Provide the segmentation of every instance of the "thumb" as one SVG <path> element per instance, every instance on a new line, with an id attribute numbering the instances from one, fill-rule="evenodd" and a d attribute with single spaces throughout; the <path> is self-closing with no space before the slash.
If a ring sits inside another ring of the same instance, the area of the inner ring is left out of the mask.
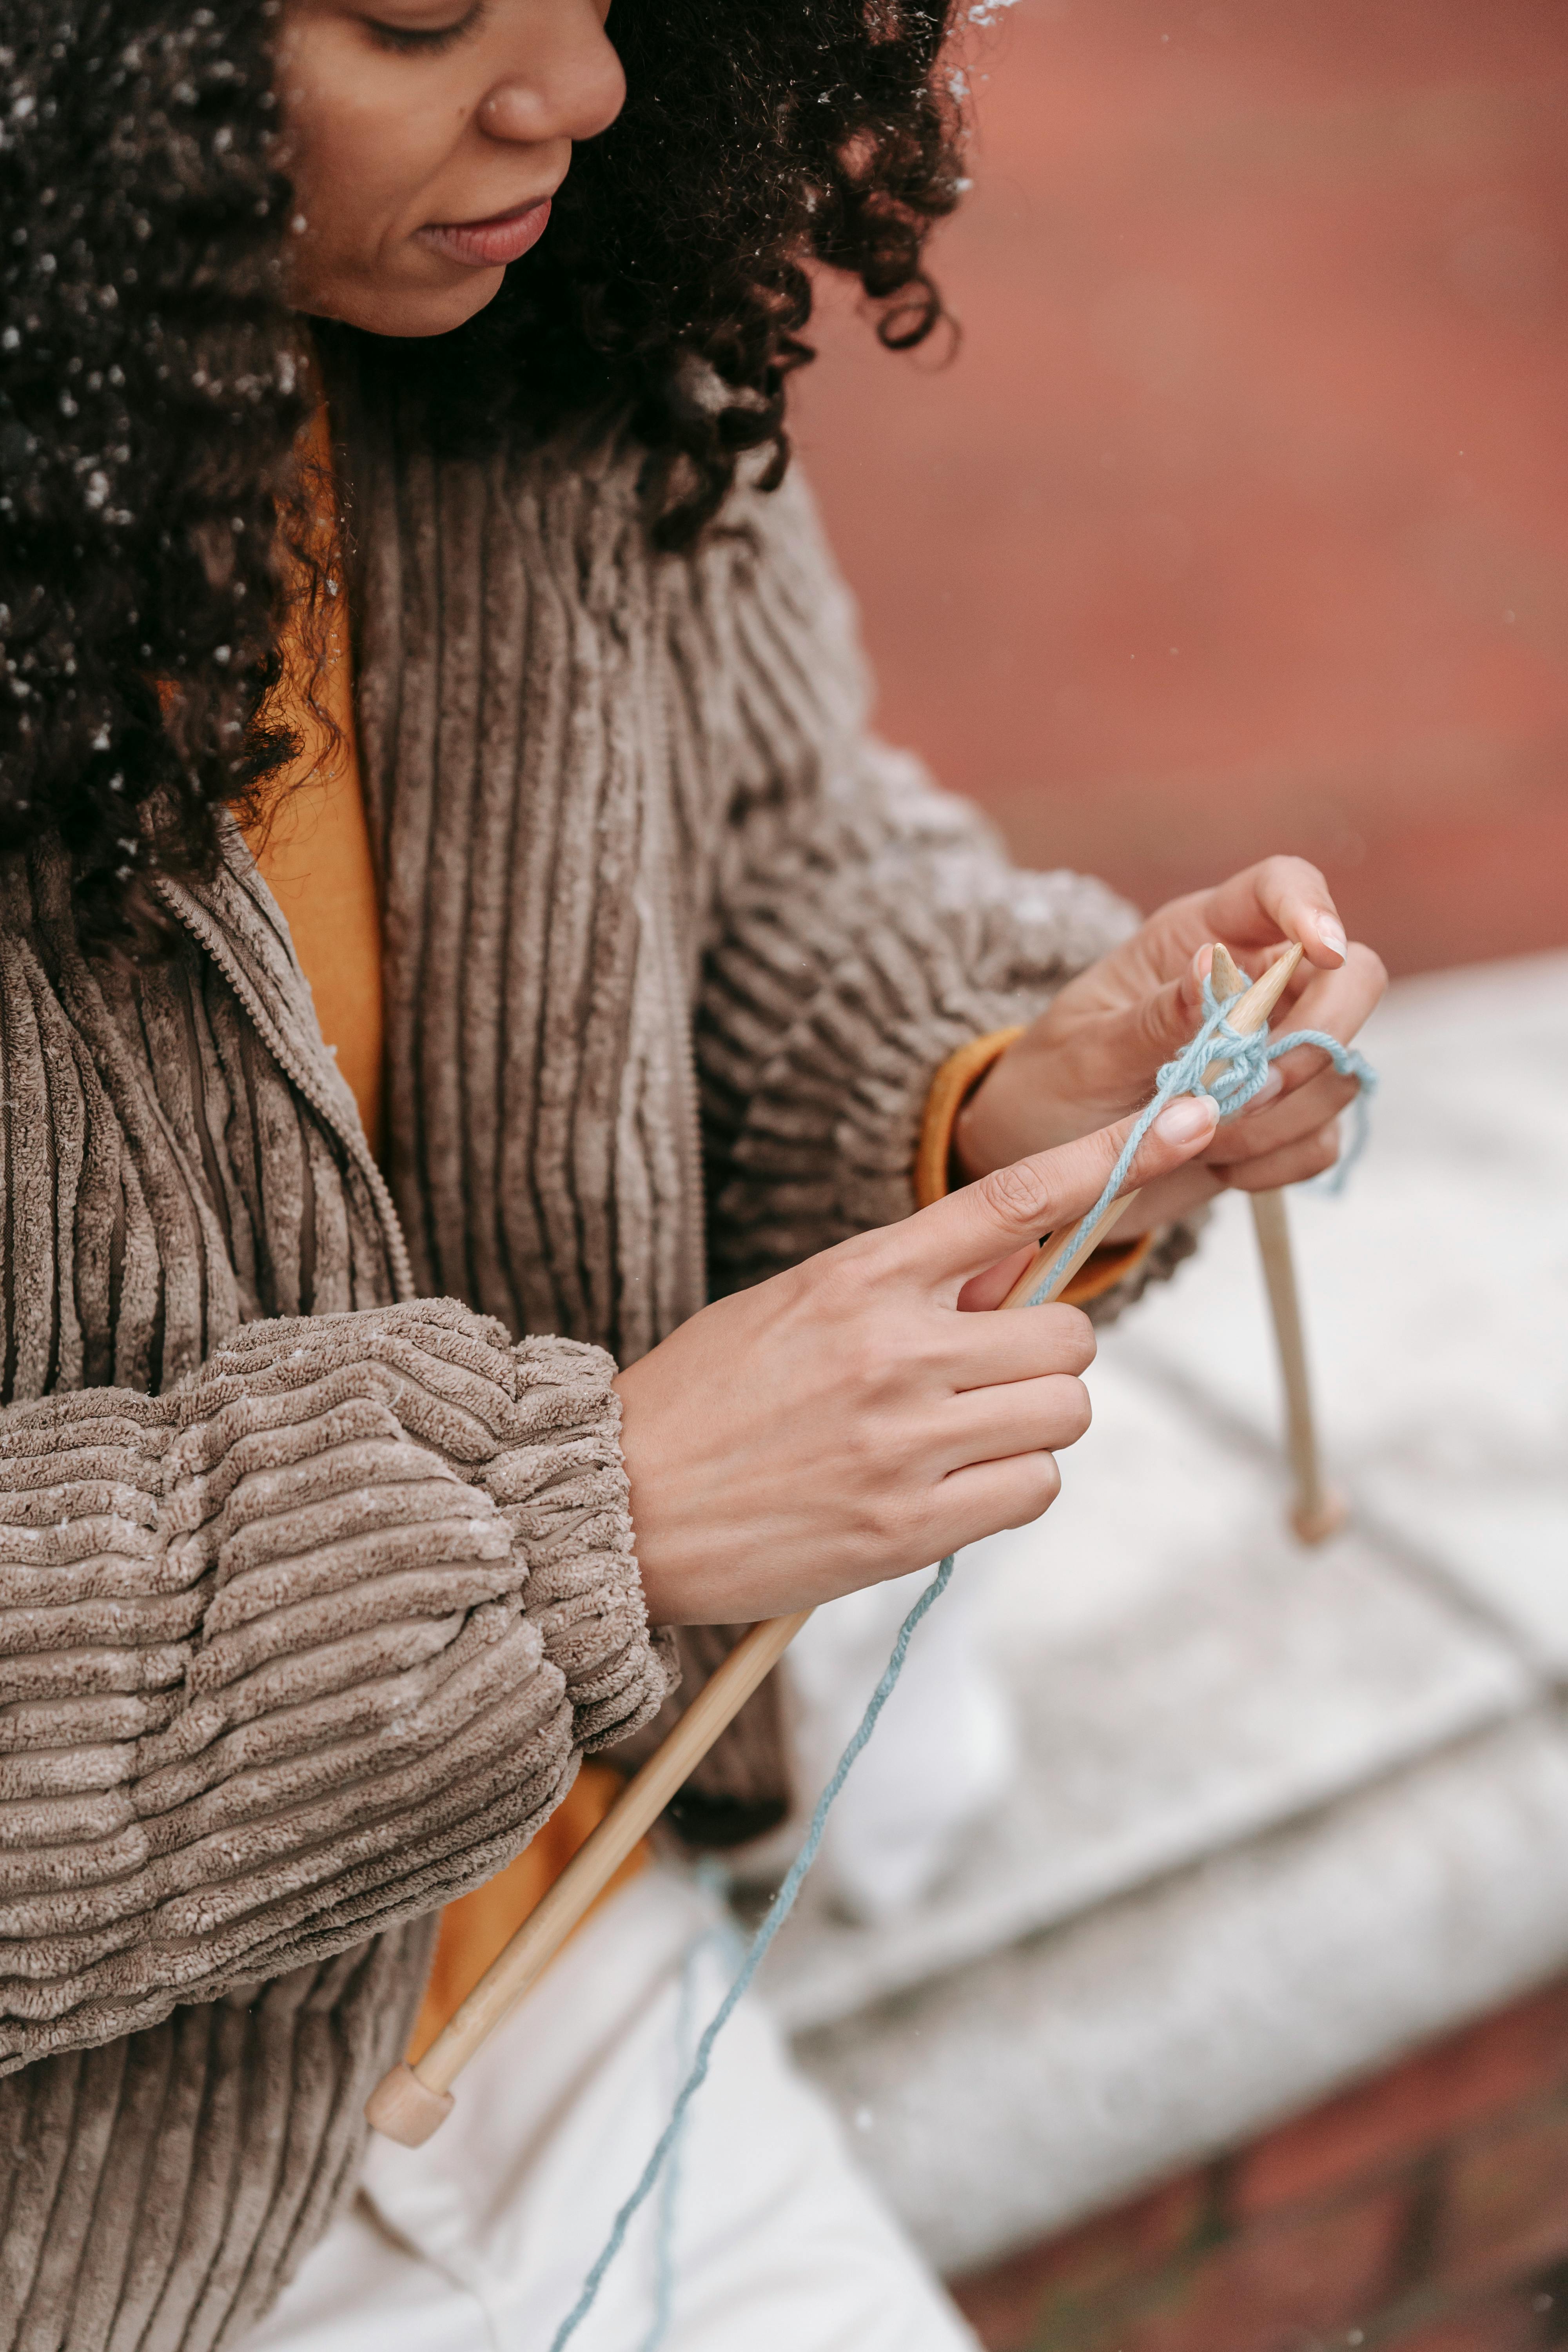
<path id="1" fill-rule="evenodd" d="M 1121 1082 L 1117 1090 L 1126 1099 L 1147 1094 L 1160 1067 L 1191 1043 L 1203 1010 L 1203 984 L 1212 967 L 1213 947 L 1207 942 L 1197 950 L 1179 975 L 1108 1018 L 1097 1044 Z"/>
<path id="2" fill-rule="evenodd" d="M 895 1228 L 908 1269 L 942 1285 L 958 1286 L 1013 1251 L 1079 1219 L 1095 1205 L 1137 1121 L 1130 1118 L 1067 1144 L 1003 1167 L 919 1213 Z M 1205 1148 L 1215 1133 L 1219 1110 L 1208 1097 L 1188 1095 L 1169 1103 L 1145 1137 L 1121 1190 L 1142 1187 L 1185 1162 Z"/>

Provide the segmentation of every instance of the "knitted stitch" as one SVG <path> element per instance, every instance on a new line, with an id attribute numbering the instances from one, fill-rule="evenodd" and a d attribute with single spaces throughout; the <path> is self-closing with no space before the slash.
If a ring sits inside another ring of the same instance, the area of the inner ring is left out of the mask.
<path id="1" fill-rule="evenodd" d="M 1274 1061 L 1302 1045 L 1324 1051 L 1340 1075 L 1356 1077 L 1355 1130 L 1350 1150 L 1333 1170 L 1325 1189 L 1339 1192 L 1364 1147 L 1367 1132 L 1367 1103 L 1377 1084 L 1375 1072 L 1361 1054 L 1321 1030 L 1300 1030 L 1271 1042 L 1268 1024 L 1248 1034 L 1232 1028 L 1226 1014 L 1246 992 L 1237 991 L 1221 1004 L 1215 995 L 1210 977 L 1203 982 L 1204 1020 L 1190 1045 L 1159 1071 L 1155 1092 L 1133 1126 L 1100 1196 L 1039 1278 L 1026 1303 L 1037 1306 L 1046 1299 L 1058 1275 L 1121 1192 L 1142 1143 L 1163 1109 L 1176 1097 L 1188 1093 L 1206 1095 L 1219 1104 L 1221 1120 L 1236 1117 L 1260 1092 Z M 1222 1066 L 1212 1080 L 1205 1075 L 1215 1062 Z"/>
<path id="2" fill-rule="evenodd" d="M 818 1800 L 805 1838 L 750 1946 L 742 1966 L 701 2037 L 689 2071 L 676 2098 L 670 2119 L 649 2157 L 636 2188 L 618 2211 L 606 2243 L 589 2272 L 578 2299 L 552 2340 L 551 2352 L 562 2352 L 596 2300 L 601 2284 L 621 2247 L 631 2221 L 649 2195 L 678 2145 L 688 2109 L 707 2077 L 716 2040 L 752 1983 L 772 1943 L 789 1915 L 819 1848 L 830 1811 L 856 1760 L 870 1738 L 878 1720 L 900 1675 L 914 1629 L 951 1582 L 955 1556 L 948 1555 L 903 1621 L 890 1656 L 857 1728 Z M 661 2275 L 668 2264 L 661 2253 Z"/>

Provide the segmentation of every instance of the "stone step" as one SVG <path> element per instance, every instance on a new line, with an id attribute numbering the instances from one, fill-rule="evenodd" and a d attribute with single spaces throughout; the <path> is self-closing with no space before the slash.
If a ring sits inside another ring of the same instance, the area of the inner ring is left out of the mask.
<path id="1" fill-rule="evenodd" d="M 1394 992 L 1368 1042 L 1383 1073 L 1373 1147 L 1342 1201 L 1292 1203 L 1330 1458 L 1355 1505 L 1351 1532 L 1312 1553 L 1284 1535 L 1276 1379 L 1245 1208 L 1223 1202 L 1199 1259 L 1107 1336 L 1092 1375 L 1096 1427 L 1065 1464 L 1064 1497 L 1041 1526 L 965 1556 L 951 1655 L 973 1648 L 1019 1739 L 1005 1794 L 931 1846 L 929 1885 L 901 1911 L 879 1910 L 855 1875 L 870 1830 L 915 1832 L 943 1777 L 943 1621 L 939 1609 L 848 1788 L 817 1879 L 771 1957 L 763 1985 L 905 2220 L 944 2268 L 975 2266 L 1246 2135 L 1568 1964 L 1568 1735 L 1555 1691 L 1568 1652 L 1568 1357 L 1561 1338 L 1568 1253 L 1568 956 L 1405 984 Z M 802 1751 L 815 1786 L 877 1672 L 873 1654 L 833 1694 L 831 1612 L 803 1677 Z"/>
<path id="2" fill-rule="evenodd" d="M 858 1924 L 812 1880 L 771 1957 L 764 1982 L 773 2006 L 796 2032 L 821 2026 L 1136 1889 L 1204 1856 L 1253 1838 L 1531 1704 L 1539 1685 L 1504 1643 L 1390 1566 L 1363 1537 L 1350 1534 L 1320 1551 L 1302 1553 L 1281 1527 L 1274 1497 L 1258 1496 L 1233 1548 L 1214 1562 L 1182 1562 L 1128 1614 L 1077 1640 L 1016 1646 L 1006 1666 L 1022 1734 L 1022 1759 L 1004 1802 L 963 1838 L 962 1856 L 915 1910 L 881 1923 Z M 939 1652 L 942 1627 L 935 1610 L 918 1636 Z M 890 1747 L 899 1733 L 897 1694 L 883 1725 Z M 1201 1454 L 1187 1464 L 1195 1477 L 1210 1467 Z"/>
<path id="3" fill-rule="evenodd" d="M 1321 2096 L 1327 2090 L 1553 1973 L 1568 1956 L 1568 1878 L 1562 1829 L 1568 1813 L 1568 1728 L 1545 1707 L 1291 1825 L 904 1996 L 802 2037 L 796 2052 L 839 2106 L 860 2153 L 920 2242 L 944 2269 L 970 2268 L 1059 2227 Z"/>

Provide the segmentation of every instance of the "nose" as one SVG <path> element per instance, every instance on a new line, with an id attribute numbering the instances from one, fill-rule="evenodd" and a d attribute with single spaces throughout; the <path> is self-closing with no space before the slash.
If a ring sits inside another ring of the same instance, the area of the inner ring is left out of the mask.
<path id="1" fill-rule="evenodd" d="M 527 63 L 498 82 L 479 107 L 478 124 L 487 135 L 501 142 L 532 144 L 563 139 L 584 141 L 606 128 L 620 111 L 626 92 L 620 58 L 605 33 L 602 10 L 591 0 L 547 0 L 531 24 Z"/>

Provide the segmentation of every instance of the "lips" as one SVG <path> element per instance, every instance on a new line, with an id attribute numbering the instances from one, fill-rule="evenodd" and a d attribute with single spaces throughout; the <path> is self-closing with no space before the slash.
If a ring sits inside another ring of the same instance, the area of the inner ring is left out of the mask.
<path id="1" fill-rule="evenodd" d="M 482 220 L 462 224 L 430 224 L 417 231 L 418 241 L 445 257 L 469 268 L 490 268 L 515 261 L 536 243 L 549 222 L 552 201 L 547 195 Z"/>

